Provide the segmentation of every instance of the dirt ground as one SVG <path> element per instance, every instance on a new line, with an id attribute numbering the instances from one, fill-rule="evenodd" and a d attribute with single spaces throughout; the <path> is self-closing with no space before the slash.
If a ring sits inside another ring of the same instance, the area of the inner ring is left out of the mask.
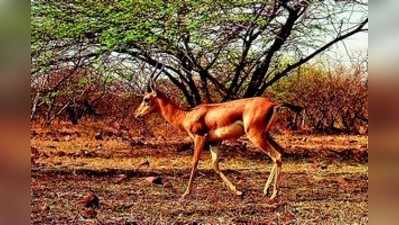
<path id="1" fill-rule="evenodd" d="M 198 175 L 195 181 L 192 194 L 183 201 L 179 201 L 188 180 L 191 162 L 192 147 L 184 140 L 166 137 L 162 139 L 154 137 L 144 139 L 91 131 L 86 133 L 72 128 L 62 129 L 33 129 L 31 141 L 32 169 L 32 207 L 31 224 L 275 224 L 368 224 L 368 136 L 316 136 L 288 134 L 284 135 L 274 135 L 275 139 L 285 147 L 283 169 L 281 174 L 279 196 L 272 201 L 263 195 L 262 190 L 271 169 L 271 163 L 267 156 L 253 148 L 245 139 L 234 142 L 227 142 L 222 145 L 222 159 L 221 166 L 225 174 L 245 193 L 241 197 L 230 194 L 217 175 L 211 170 L 209 153 L 205 151 L 201 158 Z M 85 206 L 85 197 L 91 191 L 99 200 L 98 206 Z M 155 181 L 149 182 L 147 177 L 156 177 Z"/>

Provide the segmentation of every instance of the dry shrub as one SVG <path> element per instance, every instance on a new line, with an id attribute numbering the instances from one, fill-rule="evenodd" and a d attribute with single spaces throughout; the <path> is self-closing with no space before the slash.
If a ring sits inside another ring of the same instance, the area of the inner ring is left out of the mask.
<path id="1" fill-rule="evenodd" d="M 81 68 L 77 70 L 58 70 L 41 77 L 32 77 L 31 96 L 33 105 L 38 93 L 40 97 L 37 102 L 33 123 L 40 124 L 43 126 L 55 126 L 61 121 L 68 121 L 73 124 L 84 124 L 88 126 L 99 124 L 104 128 L 110 128 L 114 134 L 119 134 L 123 131 L 127 131 L 135 136 L 164 136 L 163 133 L 176 133 L 176 131 L 157 114 L 153 114 L 144 119 L 135 119 L 133 113 L 142 100 L 139 92 L 120 80 L 114 79 L 107 80 L 103 75 L 91 70 Z M 179 95 L 173 86 L 160 82 L 160 88 L 177 102 L 181 102 L 181 99 L 177 99 Z M 98 132 L 103 131 L 98 127 Z"/>
<path id="2" fill-rule="evenodd" d="M 31 90 L 33 100 L 31 104 L 37 104 L 35 114 L 36 118 L 43 118 L 48 122 L 56 118 L 77 117 L 77 115 L 71 115 L 74 114 L 83 114 L 82 110 L 90 114 L 95 114 L 92 104 L 100 98 L 101 94 L 105 93 L 104 86 L 105 88 L 104 80 L 100 77 L 102 76 L 88 69 L 83 68 L 74 70 L 70 69 L 56 70 L 44 76 L 33 76 Z M 78 118 L 71 118 L 75 120 Z"/>
<path id="3" fill-rule="evenodd" d="M 301 120 L 293 121 L 295 117 L 294 113 L 286 111 L 282 113 L 281 126 L 290 126 L 294 128 L 298 127 L 319 132 L 323 132 L 334 133 L 338 132 L 351 133 L 363 133 L 367 132 L 368 116 L 368 94 L 367 85 L 364 74 L 357 70 L 351 71 L 342 67 L 330 72 L 314 67 L 302 68 L 296 73 L 278 83 L 272 87 L 268 94 L 278 101 L 291 103 L 302 107 L 303 111 L 296 116 Z"/>
<path id="4" fill-rule="evenodd" d="M 85 117 L 101 121 L 117 129 L 132 130 L 135 135 L 154 136 L 163 136 L 160 134 L 176 132 L 158 115 L 153 115 L 144 121 L 135 119 L 133 113 L 141 100 L 139 92 L 132 89 L 119 80 L 115 79 L 107 80 L 103 75 L 89 69 L 80 69 L 76 71 L 58 71 L 41 78 L 37 78 L 32 83 L 32 100 L 39 92 L 41 97 L 37 109 L 36 117 L 39 121 L 56 119 L 69 120 L 75 124 Z M 367 85 L 364 79 L 365 75 L 358 70 L 351 70 L 339 68 L 331 72 L 312 66 L 307 66 L 300 69 L 295 73 L 273 85 L 266 94 L 271 97 L 277 102 L 286 102 L 302 107 L 304 111 L 297 113 L 287 110 L 280 111 L 280 119 L 276 127 L 286 129 L 298 129 L 319 132 L 328 132 L 363 133 L 367 132 L 368 116 L 368 98 Z M 167 81 L 158 81 L 159 88 L 178 104 L 183 102 L 183 97 L 177 89 Z"/>

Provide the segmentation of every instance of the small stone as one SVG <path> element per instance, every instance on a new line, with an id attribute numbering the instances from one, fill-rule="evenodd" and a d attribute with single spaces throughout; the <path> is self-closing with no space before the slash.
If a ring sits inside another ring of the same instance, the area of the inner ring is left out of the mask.
<path id="1" fill-rule="evenodd" d="M 64 140 L 68 142 L 69 141 L 72 139 L 70 135 L 68 135 L 64 137 Z"/>
<path id="2" fill-rule="evenodd" d="M 166 181 L 167 182 L 163 182 L 163 184 L 162 184 L 164 188 L 173 188 L 173 186 L 170 182 Z"/>
<path id="3" fill-rule="evenodd" d="M 50 208 L 47 203 L 45 203 L 41 206 L 40 210 L 41 208 L 41 211 L 48 211 Z"/>
<path id="4" fill-rule="evenodd" d="M 127 178 L 127 175 L 123 174 L 121 174 L 117 176 L 116 181 L 118 183 L 120 183 L 126 180 L 127 180 L 128 176 Z"/>
<path id="5" fill-rule="evenodd" d="M 142 167 L 149 167 L 150 165 L 149 161 L 147 160 L 143 160 L 145 161 L 140 162 L 137 167 L 139 168 Z"/>
<path id="6" fill-rule="evenodd" d="M 125 221 L 124 225 L 136 225 L 139 224 L 135 221 Z"/>
<path id="7" fill-rule="evenodd" d="M 101 132 L 97 132 L 95 135 L 95 139 L 98 140 L 103 140 L 103 136 Z"/>
<path id="8" fill-rule="evenodd" d="M 34 155 L 38 155 L 39 153 L 38 149 L 34 147 L 31 147 L 31 154 Z"/>
<path id="9" fill-rule="evenodd" d="M 86 208 L 82 210 L 81 213 L 82 216 L 87 219 L 92 219 L 96 217 L 97 215 L 97 213 L 95 209 L 91 208 Z"/>
<path id="10" fill-rule="evenodd" d="M 81 157 L 82 156 L 89 158 L 96 157 L 97 155 L 97 153 L 89 150 L 82 150 L 78 153 Z"/>
<path id="11" fill-rule="evenodd" d="M 63 151 L 60 151 L 56 154 L 61 157 L 66 155 L 67 154 Z"/>
<path id="12" fill-rule="evenodd" d="M 90 191 L 83 197 L 83 199 L 81 201 L 82 205 L 87 208 L 99 208 L 100 206 L 99 198 L 96 196 L 94 192 Z"/>
<path id="13" fill-rule="evenodd" d="M 322 164 L 321 163 L 320 168 L 324 170 L 328 168 L 328 165 L 326 164 Z"/>
<path id="14" fill-rule="evenodd" d="M 149 183 L 162 185 L 163 183 L 162 178 L 158 176 L 151 176 L 144 179 L 149 182 Z"/>

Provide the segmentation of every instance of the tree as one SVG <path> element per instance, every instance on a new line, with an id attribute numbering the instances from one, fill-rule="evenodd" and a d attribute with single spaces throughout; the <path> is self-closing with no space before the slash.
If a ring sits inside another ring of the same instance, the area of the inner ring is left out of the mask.
<path id="1" fill-rule="evenodd" d="M 130 0 L 116 1 L 82 0 L 60 1 L 37 0 L 32 2 L 32 75 L 45 73 L 55 67 L 78 61 L 83 65 L 110 67 L 116 66 L 109 61 L 118 61 L 124 65 L 131 65 L 130 70 L 137 71 L 143 63 L 148 67 L 163 68 L 163 76 L 168 79 L 181 91 L 189 105 L 194 106 L 204 101 L 211 102 L 217 100 L 224 101 L 240 97 L 261 96 L 269 86 L 329 48 L 336 43 L 359 32 L 367 31 L 367 2 L 351 0 L 342 1 L 324 0 L 305 0 L 301 1 L 287 0 L 264 1 L 258 0 L 224 0 L 220 1 L 202 0 L 176 0 L 172 1 L 156 0 Z M 284 65 L 278 62 L 283 59 L 292 63 Z"/>

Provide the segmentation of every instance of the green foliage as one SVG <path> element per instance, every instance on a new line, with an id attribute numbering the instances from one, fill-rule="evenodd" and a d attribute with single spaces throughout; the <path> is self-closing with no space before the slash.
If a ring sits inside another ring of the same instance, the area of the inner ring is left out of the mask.
<path id="1" fill-rule="evenodd" d="M 118 70 L 118 76 L 132 80 L 132 76 L 119 76 L 124 73 L 147 74 L 148 68 L 161 64 L 167 65 L 163 75 L 169 79 L 180 91 L 191 106 L 201 103 L 206 98 L 211 101 L 219 97 L 224 100 L 239 97 L 249 97 L 262 94 L 269 85 L 282 77 L 299 65 L 308 61 L 307 54 L 324 45 L 330 34 L 337 35 L 330 26 L 340 20 L 349 12 L 346 8 L 352 7 L 350 11 L 356 11 L 356 2 L 336 1 L 288 1 L 272 1 L 250 0 L 150 0 L 122 0 L 118 1 L 88 0 L 54 1 L 36 0 L 31 2 L 31 24 L 32 36 L 31 40 L 32 74 L 44 74 L 50 71 L 69 69 L 74 66 L 95 69 L 105 76 Z M 354 30 L 353 25 L 360 22 L 349 18 L 341 27 L 342 31 Z M 123 72 L 121 65 L 123 60 L 129 61 Z M 210 96 L 211 90 L 216 90 L 218 95 Z M 147 81 L 142 77 L 135 77 L 137 81 Z M 296 65 L 292 69 L 287 65 Z"/>
<path id="2" fill-rule="evenodd" d="M 268 22 L 264 19 L 255 20 L 255 16 L 249 13 L 245 7 L 261 1 L 248 0 L 234 1 L 211 1 L 207 0 L 195 1 L 151 1 L 141 0 L 119 1 L 112 2 L 91 0 L 87 1 L 77 0 L 67 3 L 41 0 L 32 2 L 32 44 L 36 47 L 42 40 L 84 40 L 89 34 L 93 34 L 97 37 L 95 41 L 110 50 L 118 46 L 134 43 L 140 43 L 143 47 L 148 47 L 160 42 L 168 47 L 179 47 L 177 42 L 183 35 L 190 35 L 193 45 L 199 49 L 212 51 L 219 40 L 218 36 L 224 35 L 215 31 L 219 26 L 232 26 L 236 24 L 245 24 L 251 22 L 255 22 L 261 25 Z"/>
<path id="3" fill-rule="evenodd" d="M 319 67 L 313 66 L 304 66 L 299 68 L 288 76 L 283 78 L 274 84 L 268 89 L 267 93 L 277 100 L 285 102 L 291 102 L 295 100 L 297 94 L 293 90 L 300 86 L 308 86 L 313 84 L 309 83 L 313 80 L 311 79 L 317 79 L 322 82 L 327 80 L 326 79 L 330 76 L 329 72 Z M 290 61 L 285 61 L 287 62 L 282 64 L 288 64 Z"/>

